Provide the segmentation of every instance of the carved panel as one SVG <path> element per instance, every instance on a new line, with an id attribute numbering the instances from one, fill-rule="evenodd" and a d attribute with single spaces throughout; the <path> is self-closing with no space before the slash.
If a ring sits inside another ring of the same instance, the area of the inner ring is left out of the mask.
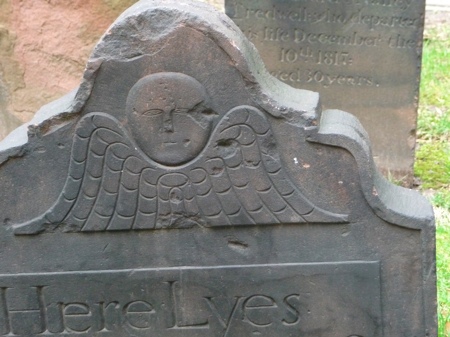
<path id="1" fill-rule="evenodd" d="M 70 232 L 109 231 L 118 230 L 205 227 L 236 225 L 269 225 L 281 223 L 343 223 L 347 216 L 328 212 L 313 205 L 289 177 L 280 159 L 278 145 L 272 131 L 269 119 L 258 109 L 248 106 L 235 107 L 219 120 L 218 114 L 209 107 L 209 99 L 203 86 L 192 77 L 178 73 L 159 73 L 144 77 L 133 86 L 127 100 L 128 131 L 115 117 L 100 112 L 87 114 L 79 121 L 74 136 L 68 176 L 61 195 L 51 209 L 35 219 L 15 226 L 15 234 L 31 234 L 59 229 Z M 214 121 L 217 126 L 212 130 Z"/>

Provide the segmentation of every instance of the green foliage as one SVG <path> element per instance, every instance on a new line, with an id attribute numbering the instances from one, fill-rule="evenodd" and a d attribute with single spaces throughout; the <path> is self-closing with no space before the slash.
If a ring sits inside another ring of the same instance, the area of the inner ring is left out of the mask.
<path id="1" fill-rule="evenodd" d="M 436 220 L 437 224 L 436 237 L 437 262 L 438 316 L 439 324 L 438 331 L 438 337 L 450 337 L 450 74 L 450 25 L 442 25 L 425 32 L 425 37 L 423 53 L 421 81 L 421 91 L 417 133 L 418 139 L 418 146 L 416 154 L 415 171 L 416 175 L 422 182 L 421 189 L 433 189 L 432 203 L 435 207 Z"/>
<path id="2" fill-rule="evenodd" d="M 418 138 L 422 141 L 439 141 L 444 142 L 450 140 L 450 105 L 447 107 L 440 108 L 433 106 L 421 107 L 419 111 L 418 126 L 417 134 Z"/>
<path id="3" fill-rule="evenodd" d="M 437 207 L 439 207 L 449 212 L 450 212 L 450 191 L 448 188 L 447 190 L 443 190 L 439 191 L 434 195 L 432 199 L 432 203 Z"/>
<path id="4" fill-rule="evenodd" d="M 438 28 L 435 28 L 426 32 L 425 37 L 422 60 L 421 89 L 421 104 L 425 106 L 443 106 L 450 107 L 450 98 L 448 94 L 450 91 L 450 77 L 448 76 L 450 68 L 450 26 L 444 25 Z"/>
<path id="5" fill-rule="evenodd" d="M 450 143 L 432 142 L 426 142 L 420 144 L 420 142 L 416 153 L 415 174 L 421 179 L 422 187 L 426 189 L 430 188 L 434 189 L 443 188 L 450 186 Z"/>
<path id="6" fill-rule="evenodd" d="M 423 53 L 421 81 L 421 92 L 417 134 L 418 138 L 418 146 L 416 154 L 415 172 L 417 177 L 423 182 L 422 188 L 426 189 L 430 188 L 435 189 L 450 187 L 450 75 L 450 26 L 443 25 L 425 32 L 425 37 Z"/>
<path id="7" fill-rule="evenodd" d="M 443 211 L 436 209 L 437 221 L 436 242 L 437 248 L 437 260 L 436 265 L 438 278 L 437 282 L 438 296 L 438 320 L 439 324 L 438 329 L 439 332 L 438 337 L 450 337 L 450 212 Z"/>

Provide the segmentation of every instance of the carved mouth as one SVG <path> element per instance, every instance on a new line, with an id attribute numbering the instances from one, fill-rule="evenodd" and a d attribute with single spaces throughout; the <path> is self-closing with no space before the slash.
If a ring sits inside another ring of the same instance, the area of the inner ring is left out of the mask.
<path id="1" fill-rule="evenodd" d="M 162 144 L 169 145 L 174 145 L 179 143 L 172 141 L 167 141 Z"/>

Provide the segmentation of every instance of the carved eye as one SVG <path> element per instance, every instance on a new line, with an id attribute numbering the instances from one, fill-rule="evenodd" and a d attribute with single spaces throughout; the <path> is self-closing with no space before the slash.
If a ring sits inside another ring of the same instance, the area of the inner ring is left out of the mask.
<path id="1" fill-rule="evenodd" d="M 143 116 L 154 116 L 161 115 L 163 112 L 163 110 L 159 109 L 151 109 L 147 110 L 139 112 L 138 113 Z"/>
<path id="2" fill-rule="evenodd" d="M 185 113 L 189 112 L 189 109 L 185 108 L 177 108 L 173 111 L 176 113 Z"/>
<path id="3" fill-rule="evenodd" d="M 213 110 L 209 108 L 206 109 L 204 109 L 204 110 L 200 112 L 203 114 L 209 116 L 217 115 L 217 113 Z"/>

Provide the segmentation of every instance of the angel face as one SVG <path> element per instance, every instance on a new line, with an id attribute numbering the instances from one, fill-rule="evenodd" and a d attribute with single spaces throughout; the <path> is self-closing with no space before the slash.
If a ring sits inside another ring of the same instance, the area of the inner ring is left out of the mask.
<path id="1" fill-rule="evenodd" d="M 127 99 L 127 113 L 129 125 L 136 142 L 147 155 L 157 162 L 166 165 L 179 165 L 187 162 L 197 156 L 205 146 L 209 138 L 215 113 L 208 107 L 209 99 L 205 89 L 198 81 L 191 77 L 180 73 L 172 73 L 168 72 L 149 75 L 139 80 L 131 89 Z"/>

